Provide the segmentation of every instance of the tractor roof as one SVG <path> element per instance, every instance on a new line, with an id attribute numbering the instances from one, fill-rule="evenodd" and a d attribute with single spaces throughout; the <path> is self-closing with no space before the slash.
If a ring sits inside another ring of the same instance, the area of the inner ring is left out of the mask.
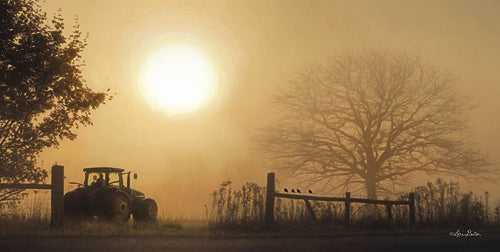
<path id="1" fill-rule="evenodd" d="M 125 170 L 121 168 L 105 167 L 92 167 L 90 168 L 84 168 L 83 171 L 86 172 L 122 172 Z"/>

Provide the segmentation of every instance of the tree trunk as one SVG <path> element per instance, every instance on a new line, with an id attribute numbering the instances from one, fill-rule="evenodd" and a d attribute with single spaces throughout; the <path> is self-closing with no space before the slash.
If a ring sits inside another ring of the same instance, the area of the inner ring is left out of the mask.
<path id="1" fill-rule="evenodd" d="M 376 185 L 376 173 L 377 169 L 376 160 L 374 156 L 372 147 L 371 146 L 371 138 L 367 136 L 365 136 L 365 142 L 369 143 L 366 148 L 366 161 L 367 165 L 366 184 L 367 195 L 368 199 L 376 200 L 377 198 Z"/>
<path id="2" fill-rule="evenodd" d="M 368 199 L 376 200 L 377 199 L 376 182 L 375 175 L 370 173 L 366 181 L 366 187 L 367 195 Z"/>
<path id="3" fill-rule="evenodd" d="M 368 199 L 376 200 L 377 199 L 376 182 L 374 174 L 369 174 L 368 178 L 366 181 L 366 185 L 367 195 Z M 368 212 L 367 214 L 373 218 L 377 218 L 381 215 L 380 214 L 379 210 L 376 204 L 368 204 Z"/>

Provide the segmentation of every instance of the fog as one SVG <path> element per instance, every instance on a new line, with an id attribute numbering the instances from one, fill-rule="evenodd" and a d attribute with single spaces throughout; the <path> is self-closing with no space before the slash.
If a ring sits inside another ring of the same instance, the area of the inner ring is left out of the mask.
<path id="1" fill-rule="evenodd" d="M 500 1 L 215 1 L 147 1 L 47 0 L 43 7 L 48 13 L 54 13 L 60 7 L 69 33 L 76 14 L 82 32 L 89 33 L 88 45 L 83 54 L 86 65 L 83 72 L 89 87 L 96 91 L 104 91 L 110 88 L 115 98 L 92 113 L 94 125 L 77 130 L 78 138 L 74 141 L 64 140 L 58 149 L 45 150 L 41 155 L 42 167 L 48 169 L 55 163 L 65 166 L 66 181 L 83 181 L 83 167 L 100 166 L 121 167 L 138 173 L 139 178 L 132 182 L 133 186 L 158 200 L 161 215 L 177 218 L 203 218 L 205 204 L 210 203 L 210 195 L 222 181 L 229 179 L 236 183 L 255 182 L 264 185 L 266 172 L 273 170 L 272 163 L 267 162 L 253 141 L 255 133 L 273 119 L 271 96 L 286 85 L 293 72 L 335 54 L 360 51 L 368 49 L 416 53 L 424 60 L 455 75 L 476 106 L 471 117 L 472 128 L 478 143 L 485 153 L 489 153 L 493 161 L 500 161 L 499 147 L 500 137 L 500 70 Z M 171 117 L 150 106 L 140 89 L 138 83 L 141 68 L 154 51 L 165 45 L 174 43 L 187 43 L 196 45 L 210 57 L 219 77 L 219 85 L 216 97 L 207 105 L 191 115 Z M 489 190 L 495 205 L 500 197 L 499 187 L 495 184 L 468 184 L 464 182 L 462 188 L 479 192 Z M 415 185 L 434 178 L 415 178 Z"/>

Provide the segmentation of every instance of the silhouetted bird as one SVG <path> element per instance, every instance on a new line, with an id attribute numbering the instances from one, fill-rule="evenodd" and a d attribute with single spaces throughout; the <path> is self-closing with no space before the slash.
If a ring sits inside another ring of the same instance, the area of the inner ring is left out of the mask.
<path id="1" fill-rule="evenodd" d="M 295 193 L 294 189 L 291 189 L 291 192 L 294 193 Z"/>
<path id="2" fill-rule="evenodd" d="M 296 193 L 301 193 L 300 189 L 298 187 L 296 191 L 298 192 Z"/>
<path id="3" fill-rule="evenodd" d="M 313 193 L 312 190 L 308 190 L 308 192 L 312 194 Z"/>
<path id="4" fill-rule="evenodd" d="M 285 193 L 288 193 L 288 189 L 286 188 L 284 188 Z"/>

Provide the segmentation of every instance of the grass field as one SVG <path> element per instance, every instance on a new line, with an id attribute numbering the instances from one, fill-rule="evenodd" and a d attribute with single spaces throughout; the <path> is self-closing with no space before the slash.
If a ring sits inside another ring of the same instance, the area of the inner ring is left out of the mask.
<path id="1" fill-rule="evenodd" d="M 275 207 L 275 225 L 271 228 L 263 226 L 265 189 L 254 183 L 248 183 L 237 189 L 232 188 L 232 182 L 225 181 L 212 195 L 212 202 L 206 205 L 206 217 L 201 220 L 184 220 L 160 215 L 155 223 L 142 223 L 131 220 L 125 223 L 117 223 L 93 218 L 85 220 L 66 219 L 61 227 L 51 227 L 49 205 L 47 200 L 49 196 L 48 192 L 32 194 L 17 204 L 3 204 L 0 213 L 0 235 L 65 235 L 70 236 L 89 235 L 106 236 L 129 235 L 203 236 L 226 237 L 250 236 L 255 237 L 299 235 L 303 236 L 331 234 L 335 235 L 377 233 L 439 233 L 472 229 L 483 232 L 499 232 L 499 207 L 490 207 L 488 194 L 477 196 L 472 193 L 461 193 L 457 183 L 447 183 L 439 179 L 435 182 L 414 188 L 416 199 L 416 212 L 417 226 L 415 230 L 408 227 L 408 210 L 406 206 L 393 207 L 393 220 L 389 222 L 382 207 L 374 210 L 362 204 L 355 204 L 351 209 L 352 223 L 347 227 L 343 222 L 343 204 L 339 202 L 331 203 L 312 203 L 318 220 L 312 220 L 302 200 L 277 199 Z"/>

